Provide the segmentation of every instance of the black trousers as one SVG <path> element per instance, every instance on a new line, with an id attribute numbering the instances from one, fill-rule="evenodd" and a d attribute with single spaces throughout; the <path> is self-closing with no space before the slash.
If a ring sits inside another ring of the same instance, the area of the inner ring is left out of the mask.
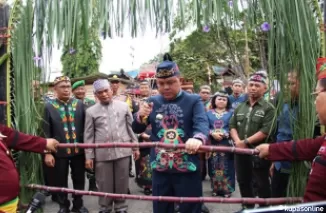
<path id="1" fill-rule="evenodd" d="M 282 173 L 274 168 L 272 179 L 272 196 L 273 198 L 282 197 L 286 197 L 287 188 L 289 180 L 290 174 L 284 173 Z"/>
<path id="2" fill-rule="evenodd" d="M 204 154 L 200 154 L 200 166 L 201 176 L 202 180 L 205 180 L 207 173 L 207 161 L 205 157 L 205 152 Z"/>
<path id="3" fill-rule="evenodd" d="M 61 187 L 68 188 L 68 183 L 69 165 L 71 169 L 71 176 L 73 184 L 73 188 L 77 190 L 84 190 L 85 184 L 85 155 L 78 155 L 73 157 L 61 158 L 55 158 L 55 168 L 54 166 L 55 174 L 55 187 Z M 57 193 L 58 202 L 61 208 L 65 207 L 70 209 L 70 203 L 67 196 L 67 193 L 61 193 Z M 83 201 L 81 195 L 73 195 L 73 206 L 78 209 L 83 206 Z"/>
<path id="4" fill-rule="evenodd" d="M 257 183 L 258 187 L 257 191 L 260 198 L 271 198 L 271 188 L 269 178 L 269 168 L 271 164 L 267 160 L 263 160 L 259 167 L 256 162 L 253 160 L 252 156 L 246 155 L 241 155 L 235 154 L 235 167 L 237 179 L 239 186 L 240 192 L 242 197 L 254 197 L 253 184 L 252 178 L 254 177 Z M 243 207 L 250 208 L 254 208 L 254 205 L 243 204 Z M 259 205 L 262 206 L 264 205 Z"/>

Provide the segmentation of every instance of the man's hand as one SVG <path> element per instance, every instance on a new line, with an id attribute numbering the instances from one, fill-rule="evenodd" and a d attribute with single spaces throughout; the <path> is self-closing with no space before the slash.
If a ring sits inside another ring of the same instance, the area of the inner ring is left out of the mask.
<path id="1" fill-rule="evenodd" d="M 44 158 L 45 164 L 49 167 L 54 167 L 55 165 L 55 160 L 52 154 L 45 154 L 45 160 Z"/>
<path id="2" fill-rule="evenodd" d="M 57 150 L 57 145 L 60 143 L 56 140 L 51 138 L 46 139 L 47 142 L 46 145 L 47 150 L 49 150 L 53 152 L 56 152 Z"/>
<path id="3" fill-rule="evenodd" d="M 192 138 L 190 138 L 190 140 L 189 138 L 185 144 L 186 148 L 185 146 L 187 152 L 189 153 L 187 154 L 195 154 L 198 150 L 201 145 L 202 145 L 202 141 L 198 139 Z"/>
<path id="4" fill-rule="evenodd" d="M 262 158 L 266 159 L 268 157 L 269 153 L 269 146 L 271 145 L 267 144 L 262 144 L 258 146 L 257 145 L 256 150 L 260 151 L 259 152 L 259 157 Z"/>
<path id="5" fill-rule="evenodd" d="M 150 137 L 151 136 L 145 133 L 142 133 L 140 136 L 143 140 L 148 141 L 149 141 Z"/>
<path id="6" fill-rule="evenodd" d="M 94 164 L 93 163 L 93 159 L 86 159 L 85 163 L 85 167 L 88 169 L 93 170 Z"/>
<path id="7" fill-rule="evenodd" d="M 134 160 L 138 160 L 140 156 L 140 154 L 139 150 L 134 150 L 133 152 L 133 156 Z"/>
<path id="8" fill-rule="evenodd" d="M 238 140 L 240 141 L 235 141 L 235 146 L 238 148 L 248 148 L 246 144 L 245 145 L 244 140 Z"/>
<path id="9" fill-rule="evenodd" d="M 221 141 L 223 138 L 223 133 L 217 132 L 213 133 L 212 134 L 213 138 L 218 141 Z"/>
<path id="10" fill-rule="evenodd" d="M 141 104 L 138 112 L 140 117 L 146 117 L 150 115 L 152 111 L 153 105 L 153 103 L 142 102 Z"/>
<path id="11" fill-rule="evenodd" d="M 205 155 L 205 159 L 207 160 L 211 157 L 212 153 L 213 152 L 206 152 Z"/>

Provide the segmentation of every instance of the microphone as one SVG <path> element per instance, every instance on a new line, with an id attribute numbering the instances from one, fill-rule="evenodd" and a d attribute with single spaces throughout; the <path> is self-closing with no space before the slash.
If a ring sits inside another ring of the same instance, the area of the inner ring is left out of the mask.
<path id="1" fill-rule="evenodd" d="M 46 197 L 43 193 L 37 192 L 33 197 L 31 202 L 30 202 L 27 210 L 26 213 L 33 213 L 44 205 Z"/>

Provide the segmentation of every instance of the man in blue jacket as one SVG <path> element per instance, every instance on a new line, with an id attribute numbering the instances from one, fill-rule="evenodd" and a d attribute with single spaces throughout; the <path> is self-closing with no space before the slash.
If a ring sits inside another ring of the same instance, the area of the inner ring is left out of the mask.
<path id="1" fill-rule="evenodd" d="M 201 179 L 199 155 L 197 151 L 200 146 L 206 143 L 209 130 L 208 121 L 205 112 L 204 106 L 199 96 L 189 94 L 181 90 L 180 73 L 176 63 L 173 62 L 170 56 L 166 54 L 162 63 L 158 65 L 156 74 L 158 89 L 161 95 L 154 96 L 149 98 L 147 103 L 141 104 L 140 109 L 135 115 L 135 119 L 133 123 L 133 129 L 135 133 L 140 133 L 144 132 L 147 126 L 151 124 L 152 130 L 150 141 L 159 141 L 163 143 L 174 144 L 186 144 L 186 150 L 164 149 L 153 148 L 151 151 L 151 167 L 153 171 L 152 188 L 153 186 L 153 196 L 202 197 L 202 184 Z M 167 202 L 153 201 L 153 213 L 174 213 L 174 202 Z M 198 203 L 181 203 L 179 212 L 184 213 L 200 213 L 202 204 Z"/>

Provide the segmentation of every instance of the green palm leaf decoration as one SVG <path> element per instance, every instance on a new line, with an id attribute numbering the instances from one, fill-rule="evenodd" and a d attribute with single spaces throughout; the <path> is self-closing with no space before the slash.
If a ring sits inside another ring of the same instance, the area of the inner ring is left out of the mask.
<path id="1" fill-rule="evenodd" d="M 141 1 L 135 0 L 50 0 L 15 0 L 9 22 L 9 33 L 12 37 L 8 45 L 7 72 L 7 115 L 8 125 L 30 134 L 39 134 L 39 125 L 41 118 L 39 102 L 34 95 L 32 85 L 33 80 L 44 82 L 53 48 L 64 46 L 75 49 L 88 39 L 91 35 L 102 34 L 109 37 L 115 35 L 122 36 L 127 24 L 129 25 L 131 35 L 135 37 L 149 27 L 154 27 L 157 32 L 169 32 L 175 12 L 180 14 L 180 22 L 186 27 L 185 13 L 186 5 L 191 5 L 190 15 L 193 22 L 198 28 L 214 23 L 218 27 L 222 24 L 229 25 L 236 28 L 242 25 L 254 27 L 259 33 L 262 19 L 270 24 L 271 28 L 269 32 L 265 32 L 268 38 L 268 67 L 270 78 L 275 78 L 280 81 L 282 89 L 285 89 L 287 72 L 295 67 L 299 71 L 300 83 L 299 114 L 294 129 L 294 139 L 312 137 L 315 120 L 315 115 L 312 96 L 310 94 L 315 84 L 315 68 L 316 58 L 321 54 L 321 42 L 325 43 L 317 26 L 322 22 L 320 9 L 317 0 L 249 0 L 245 1 L 237 0 L 230 1 L 224 0 L 145 0 Z M 19 163 L 23 183 L 41 183 L 41 161 L 39 155 L 21 153 Z M 300 162 L 293 167 L 289 195 L 301 197 L 306 180 L 308 169 Z M 30 199 L 31 192 L 22 189 L 21 197 L 24 202 Z M 247 5 L 247 13 L 242 14 L 241 10 Z M 90 31 L 92 25 L 97 27 L 95 32 Z"/>

